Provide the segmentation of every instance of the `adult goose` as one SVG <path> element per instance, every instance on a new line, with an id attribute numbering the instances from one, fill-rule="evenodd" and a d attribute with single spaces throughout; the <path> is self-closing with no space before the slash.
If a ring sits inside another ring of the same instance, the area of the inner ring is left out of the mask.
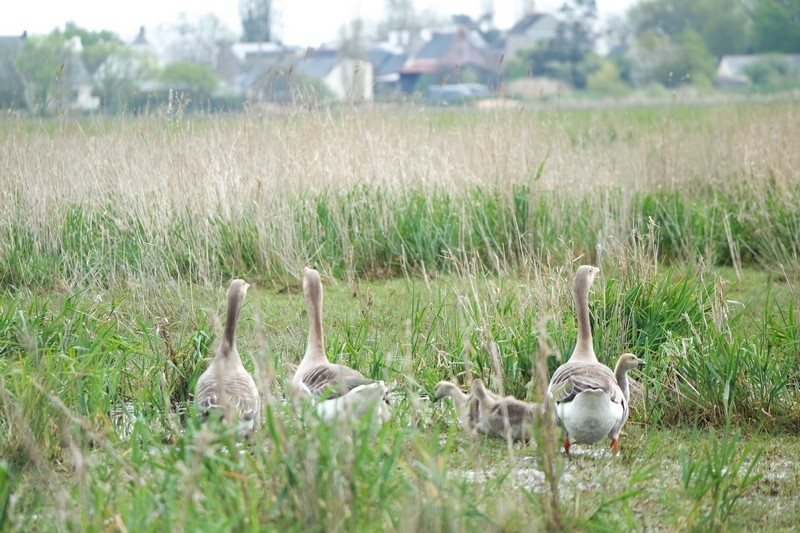
<path id="1" fill-rule="evenodd" d="M 316 411 L 323 420 L 331 421 L 336 418 L 359 419 L 372 411 L 376 404 L 380 415 L 375 421 L 380 424 L 387 414 L 383 400 L 387 392 L 384 382 L 367 379 L 360 372 L 343 365 L 330 363 L 325 353 L 322 320 L 323 291 L 320 276 L 317 270 L 306 267 L 304 271 L 303 289 L 306 300 L 309 320 L 309 327 L 306 351 L 289 384 L 290 394 L 294 399 L 309 398 L 316 404 Z"/>
<path id="2" fill-rule="evenodd" d="M 530 404 L 519 400 L 511 396 L 501 397 L 487 391 L 481 379 L 477 378 L 472 382 L 472 394 L 475 398 L 478 408 L 479 418 L 477 426 L 479 432 L 504 439 L 510 436 L 512 440 L 527 442 L 530 438 L 532 426 L 536 423 L 540 411 L 537 404 Z"/>
<path id="3" fill-rule="evenodd" d="M 568 362 L 560 366 L 551 377 L 547 392 L 548 403 L 554 405 L 556 417 L 564 432 L 563 446 L 568 455 L 572 439 L 582 443 L 593 443 L 607 437 L 611 439 L 610 448 L 615 455 L 619 452 L 618 435 L 628 415 L 628 401 L 614 373 L 605 365 L 599 363 L 593 348 L 593 341 L 589 318 L 588 295 L 591 285 L 600 271 L 593 266 L 583 265 L 578 268 L 574 280 L 574 295 L 578 325 L 578 340 Z"/>
<path id="4" fill-rule="evenodd" d="M 223 419 L 230 426 L 236 425 L 240 433 L 246 434 L 254 430 L 259 425 L 261 403 L 258 390 L 252 377 L 244 368 L 235 343 L 235 334 L 239 313 L 249 285 L 243 279 L 236 279 L 231 282 L 227 295 L 227 311 L 223 337 L 213 360 L 197 381 L 195 396 L 195 403 L 202 411 L 204 416 L 208 417 L 212 411 L 221 410 Z"/>

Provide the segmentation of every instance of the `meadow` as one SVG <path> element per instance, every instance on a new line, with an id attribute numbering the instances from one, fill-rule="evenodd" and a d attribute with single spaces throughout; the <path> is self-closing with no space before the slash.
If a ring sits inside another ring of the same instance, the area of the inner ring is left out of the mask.
<path id="1" fill-rule="evenodd" d="M 789 102 L 688 107 L 677 102 L 667 108 L 599 110 L 492 110 L 357 107 L 224 116 L 185 115 L 169 108 L 151 117 L 33 121 L 8 114 L 0 122 L 0 391 L 0 527 L 15 530 L 219 530 L 356 531 L 714 530 L 793 529 L 800 519 L 800 354 L 797 286 L 800 275 L 800 107 Z M 602 269 L 589 298 L 596 353 L 608 365 L 626 350 L 646 359 L 647 367 L 633 374 L 632 416 L 623 430 L 621 456 L 611 456 L 606 443 L 574 447 L 571 460 L 561 456 L 555 431 L 544 427 L 534 446 L 466 436 L 449 404 L 431 403 L 433 385 L 444 378 L 467 386 L 473 376 L 522 399 L 538 399 L 551 372 L 572 352 L 577 332 L 570 284 L 577 265 L 589 263 Z M 391 386 L 393 417 L 378 431 L 363 426 L 346 435 L 299 416 L 283 399 L 287 379 L 304 352 L 307 322 L 300 278 L 306 264 L 323 272 L 327 355 Z M 251 282 L 237 339 L 247 368 L 253 371 L 267 406 L 260 432 L 243 444 L 219 427 L 200 427 L 186 406 L 221 332 L 225 291 L 233 276 Z"/>

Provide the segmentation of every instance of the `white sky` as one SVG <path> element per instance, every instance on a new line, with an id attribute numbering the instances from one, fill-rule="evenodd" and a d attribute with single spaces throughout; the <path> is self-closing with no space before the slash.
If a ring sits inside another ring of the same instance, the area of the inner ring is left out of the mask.
<path id="1" fill-rule="evenodd" d="M 0 35 L 15 35 L 27 30 L 29 34 L 43 34 L 70 21 L 91 30 L 109 29 L 125 39 L 133 39 L 141 25 L 153 29 L 162 24 L 168 24 L 176 21 L 180 13 L 185 13 L 191 21 L 204 14 L 214 13 L 232 30 L 238 34 L 241 30 L 237 0 L 139 0 L 129 1 L 71 0 L 18 0 L 5 8 L 0 19 Z M 276 0 L 280 15 L 278 36 L 285 44 L 314 45 L 335 39 L 341 27 L 355 18 L 377 21 L 382 18 L 384 0 Z M 414 6 L 418 11 L 431 10 L 446 16 L 453 13 L 463 13 L 477 17 L 487 0 L 414 0 Z M 522 13 L 523 0 L 494 0 L 495 22 L 500 29 L 509 28 Z M 600 18 L 622 13 L 636 0 L 597 0 Z M 539 11 L 555 11 L 564 0 L 539 0 L 534 3 Z"/>

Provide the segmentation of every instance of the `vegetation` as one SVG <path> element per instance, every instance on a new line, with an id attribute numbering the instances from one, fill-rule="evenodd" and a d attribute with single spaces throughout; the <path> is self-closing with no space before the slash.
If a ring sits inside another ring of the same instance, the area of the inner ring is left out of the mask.
<path id="1" fill-rule="evenodd" d="M 251 529 L 372 530 L 689 529 L 792 528 L 797 517 L 799 353 L 797 314 L 798 154 L 790 144 L 799 116 L 795 105 L 590 112 L 391 112 L 300 110 L 285 115 L 189 118 L 168 109 L 159 118 L 0 123 L 0 190 L 7 191 L 0 229 L 0 525 L 10 529 Z M 538 399 L 551 371 L 570 353 L 577 333 L 569 286 L 577 263 L 596 263 L 603 271 L 590 297 L 596 351 L 605 363 L 630 350 L 649 362 L 634 378 L 633 407 L 617 459 L 602 446 L 576 446 L 569 462 L 557 454 L 558 434 L 544 427 L 533 446 L 466 437 L 451 409 L 428 401 L 437 380 L 454 379 L 465 387 L 474 375 L 521 398 Z M 392 419 L 378 431 L 362 426 L 345 434 L 302 418 L 283 400 L 284 384 L 304 350 L 306 320 L 299 276 L 307 263 L 324 272 L 326 340 L 329 356 L 391 384 Z M 236 443 L 222 428 L 198 426 L 189 407 L 191 392 L 217 342 L 227 281 L 237 275 L 254 283 L 242 312 L 239 349 L 267 401 L 262 430 L 247 443 Z"/>
<path id="2" fill-rule="evenodd" d="M 212 70 L 209 67 L 189 62 L 177 62 L 166 66 L 161 72 L 160 77 L 163 82 L 171 89 L 190 93 L 196 99 L 200 101 L 204 101 L 211 97 L 219 82 Z"/>

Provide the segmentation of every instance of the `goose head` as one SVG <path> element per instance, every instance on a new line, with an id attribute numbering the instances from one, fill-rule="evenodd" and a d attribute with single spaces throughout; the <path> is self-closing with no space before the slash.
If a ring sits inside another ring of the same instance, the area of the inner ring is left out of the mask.
<path id="1" fill-rule="evenodd" d="M 456 393 L 457 387 L 452 383 L 444 381 L 436 383 L 434 390 L 434 401 L 438 401 L 446 397 L 452 397 Z"/>
<path id="2" fill-rule="evenodd" d="M 584 295 L 588 294 L 589 289 L 593 283 L 594 279 L 600 274 L 600 269 L 590 265 L 582 265 L 577 270 L 574 279 L 574 291 L 576 295 Z"/>
<path id="3" fill-rule="evenodd" d="M 322 300 L 322 287 L 320 275 L 318 271 L 312 268 L 304 267 L 303 290 L 307 299 L 317 301 Z"/>
<path id="4" fill-rule="evenodd" d="M 645 361 L 631 353 L 625 353 L 620 356 L 616 365 L 616 370 L 615 375 L 621 372 L 626 373 L 631 370 L 646 366 Z"/>
<path id="5" fill-rule="evenodd" d="M 234 279 L 231 283 L 228 290 L 228 302 L 237 302 L 241 303 L 242 302 L 250 286 L 245 280 L 241 279 Z"/>
<path id="6" fill-rule="evenodd" d="M 324 352 L 324 342 L 322 324 L 323 289 L 319 272 L 312 268 L 304 267 L 303 289 L 306 300 L 309 322 L 309 329 L 306 353 L 300 367 L 305 369 L 305 365 L 315 363 L 328 362 Z"/>

